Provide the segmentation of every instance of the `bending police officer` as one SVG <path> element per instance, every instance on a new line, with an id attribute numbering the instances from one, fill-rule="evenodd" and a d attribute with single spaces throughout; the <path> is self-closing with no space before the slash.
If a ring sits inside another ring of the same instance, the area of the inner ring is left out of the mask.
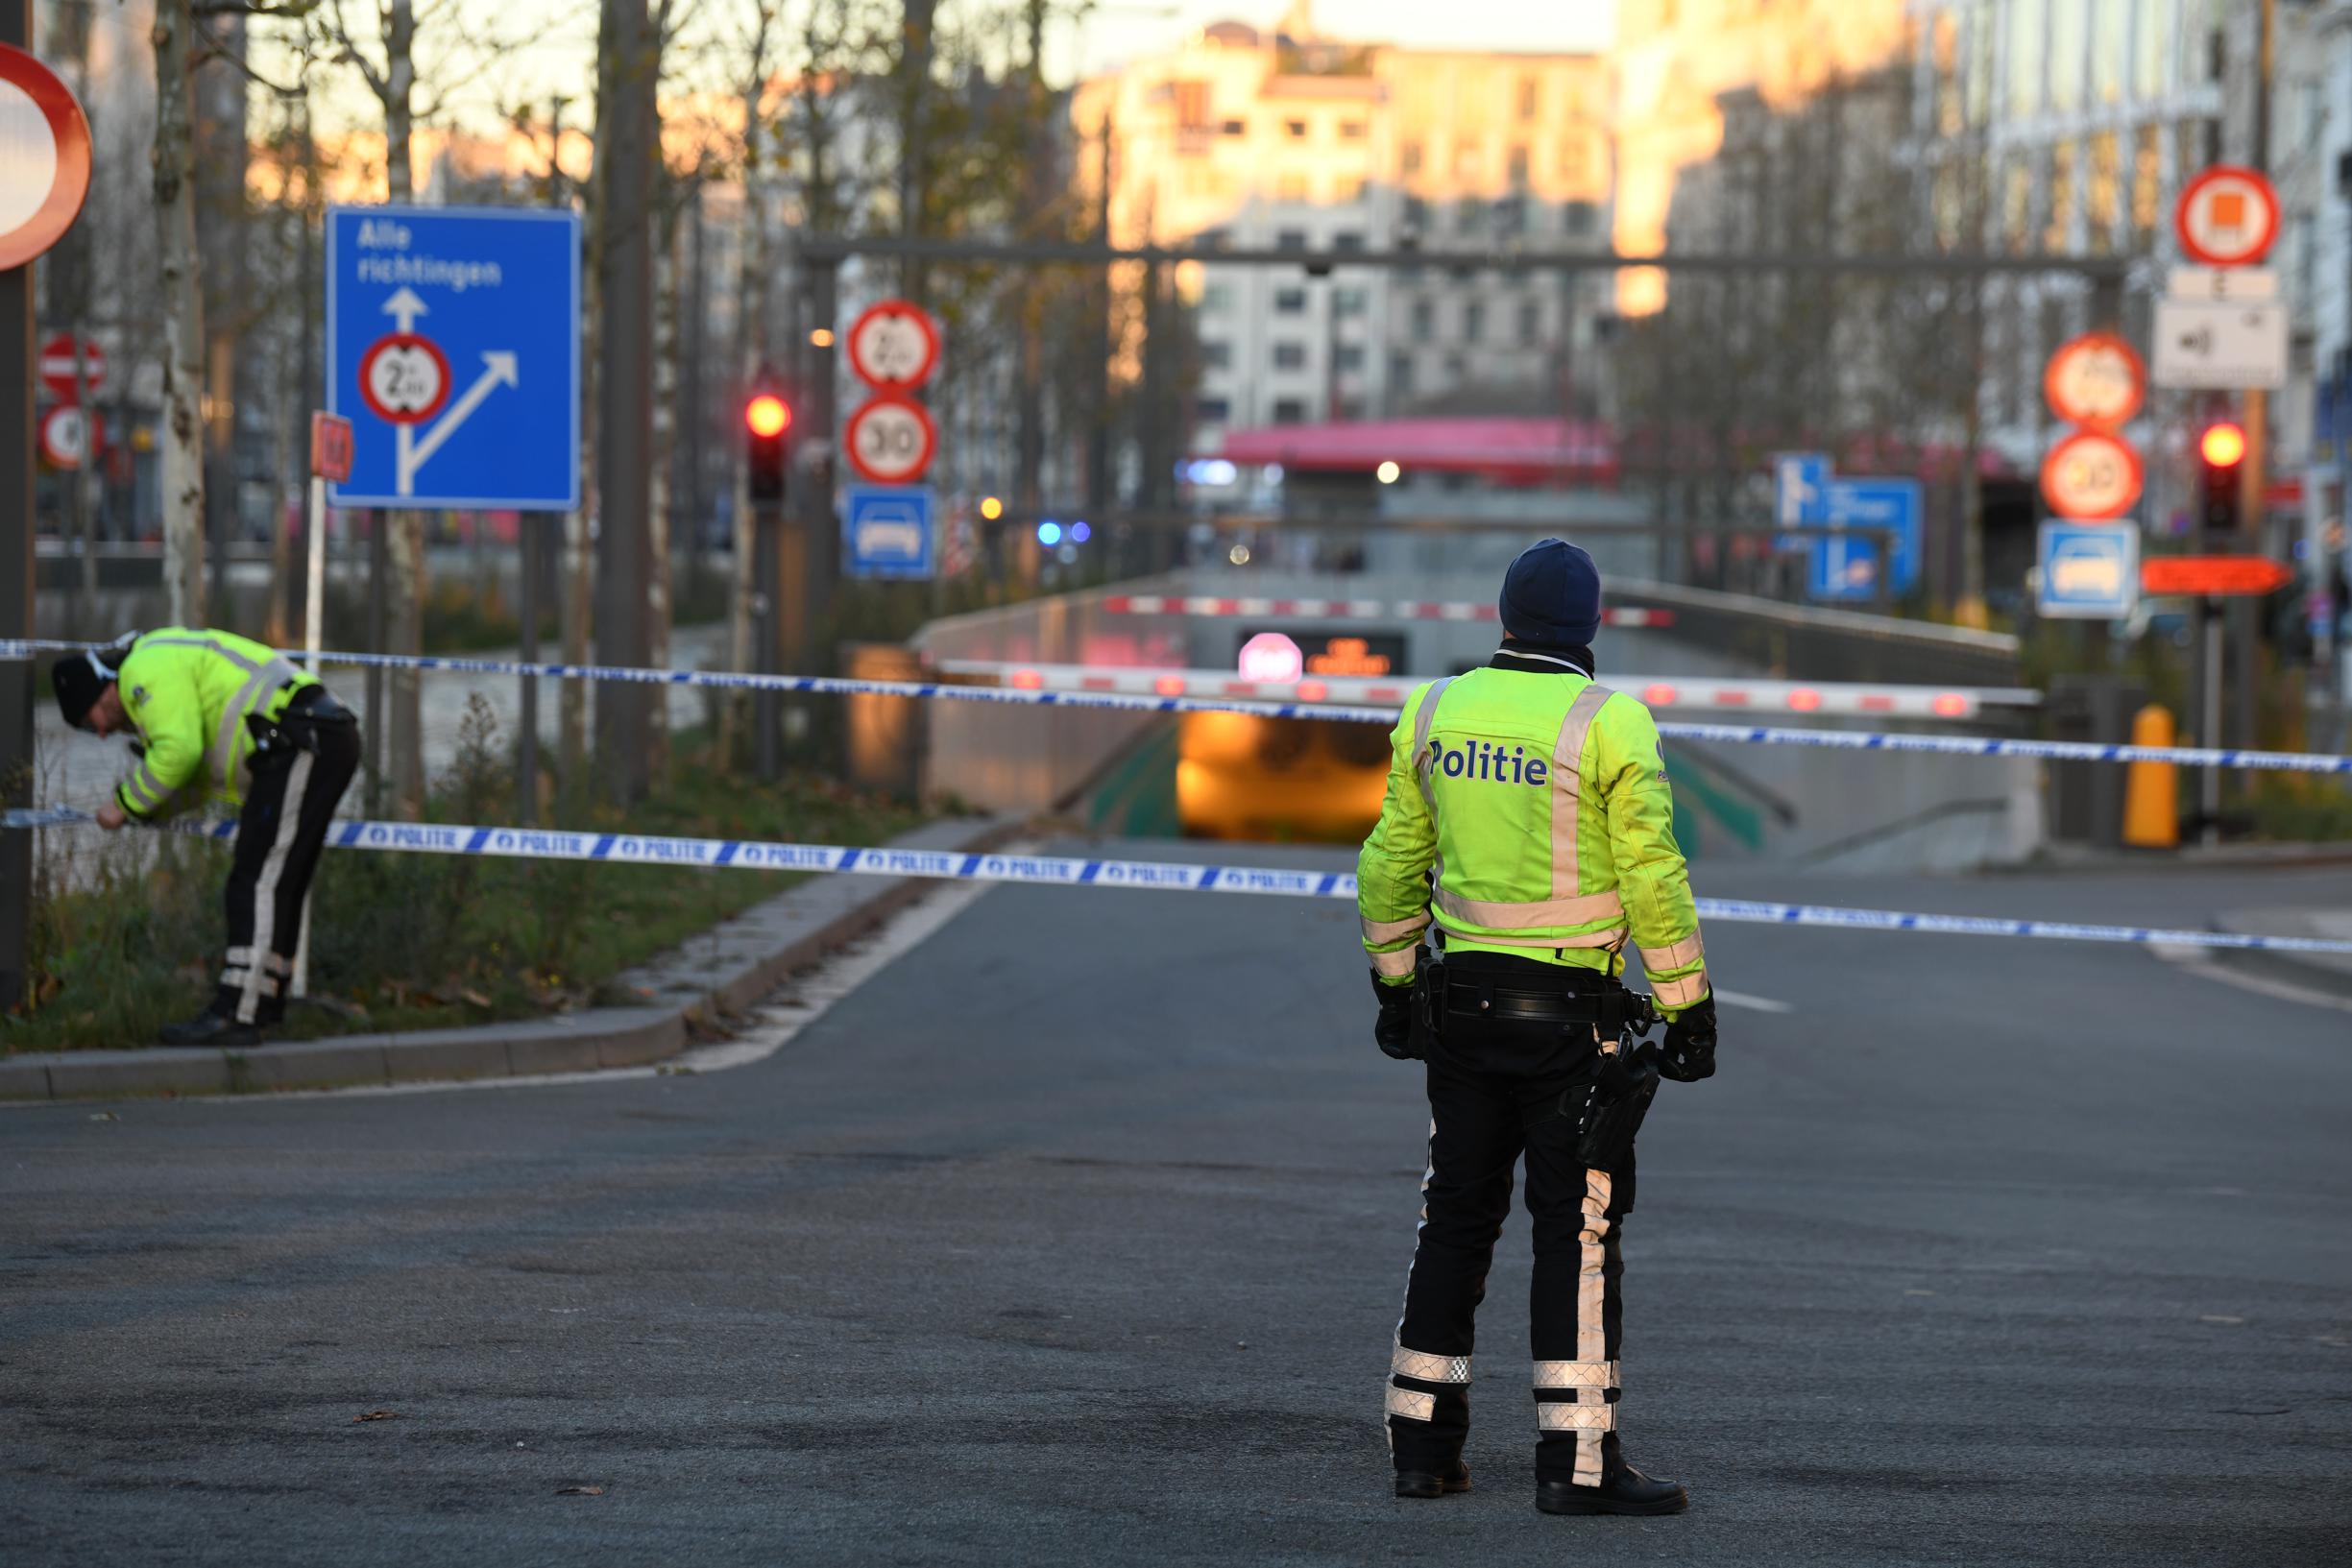
<path id="1" fill-rule="evenodd" d="M 1384 808 L 1359 857 L 1359 913 L 1379 1005 L 1376 1043 L 1392 1057 L 1425 1056 L 1432 1126 L 1422 1218 L 1393 1355 L 1386 1409 L 1398 1496 L 1434 1497 L 1469 1486 L 1464 1462 L 1476 1312 L 1522 1153 L 1535 1252 L 1531 1315 L 1539 1508 L 1555 1513 L 1672 1513 L 1687 1506 L 1682 1486 L 1647 1478 L 1623 1460 L 1618 1436 L 1621 1231 L 1636 1197 L 1632 1135 L 1661 1074 L 1690 1082 L 1713 1073 L 1714 1010 L 1655 724 L 1644 706 L 1597 683 L 1591 646 L 1600 622 L 1600 576 L 1585 550 L 1547 539 L 1512 562 L 1499 599 L 1505 641 L 1487 666 L 1417 688 L 1394 730 Z M 1647 1004 L 1620 983 L 1628 940 L 1636 947 L 1667 1029 L 1664 1050 L 1626 1049 L 1624 1030 L 1646 1025 Z M 1428 933 L 1442 945 L 1437 961 L 1419 944 Z"/>
<path id="2" fill-rule="evenodd" d="M 65 655 L 53 665 L 53 684 L 66 723 L 100 736 L 133 731 L 138 760 L 96 817 L 109 831 L 130 820 L 158 821 L 210 800 L 239 810 L 239 827 L 226 890 L 227 952 L 213 1001 L 192 1020 L 162 1030 L 165 1045 L 248 1045 L 282 1017 L 306 897 L 330 821 L 361 758 L 356 720 L 314 677 L 260 643 L 224 632 L 168 627 L 126 636 L 107 648 Z"/>

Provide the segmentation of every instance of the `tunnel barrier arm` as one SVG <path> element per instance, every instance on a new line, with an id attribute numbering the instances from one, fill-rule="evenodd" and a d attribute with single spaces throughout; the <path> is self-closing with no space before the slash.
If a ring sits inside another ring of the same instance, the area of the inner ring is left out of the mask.
<path id="1" fill-rule="evenodd" d="M 455 825 L 347 821 L 333 826 L 326 841 L 330 848 L 528 859 L 849 874 L 997 883 L 1114 887 L 1162 891 L 1256 895 L 1355 902 L 1355 876 L 1267 867 L 861 847 L 743 839 L 723 839 Z M 2352 953 L 2352 939 L 2291 937 L 1701 898 L 1695 904 L 1703 921 L 2194 948 Z M 76 809 L 10 809 L 0 825 L 12 829 L 78 827 L 94 824 L 94 818 Z M 214 838 L 233 837 L 238 824 L 231 821 L 163 829 Z"/>

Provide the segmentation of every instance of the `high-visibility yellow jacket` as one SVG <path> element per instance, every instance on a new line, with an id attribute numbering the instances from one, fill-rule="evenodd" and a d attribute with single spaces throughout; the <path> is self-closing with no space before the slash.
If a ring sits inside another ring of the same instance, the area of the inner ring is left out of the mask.
<path id="1" fill-rule="evenodd" d="M 1383 982 L 1410 983 L 1416 948 L 1434 918 L 1447 950 L 1498 952 L 1621 975 L 1628 939 L 1637 951 L 1661 1011 L 1671 1016 L 1709 996 L 1694 901 L 1672 828 L 1672 801 L 1653 719 L 1643 704 L 1594 682 L 1564 662 L 1505 650 L 1492 665 L 1421 686 L 1411 696 L 1392 736 L 1393 760 L 1381 816 L 1359 856 L 1359 907 L 1364 944 Z"/>
<path id="2" fill-rule="evenodd" d="M 124 710 L 144 743 L 143 757 L 117 787 L 116 799 L 126 811 L 142 819 L 167 816 L 211 798 L 232 808 L 242 803 L 254 741 L 245 720 L 254 713 L 277 720 L 299 689 L 319 682 L 262 643 L 219 631 L 167 627 L 138 636 L 117 667 L 117 684 Z"/>

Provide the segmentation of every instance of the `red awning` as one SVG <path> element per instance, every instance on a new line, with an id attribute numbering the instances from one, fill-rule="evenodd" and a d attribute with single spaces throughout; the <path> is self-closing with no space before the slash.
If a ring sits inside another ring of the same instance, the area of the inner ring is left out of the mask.
<path id="1" fill-rule="evenodd" d="M 1229 431 L 1224 438 L 1222 456 L 1240 465 L 1278 464 L 1301 470 L 1368 472 L 1392 460 L 1407 470 L 1476 472 L 1517 483 L 1571 480 L 1613 482 L 1619 464 L 1613 432 L 1601 422 L 1541 418 L 1459 417 L 1272 426 Z"/>

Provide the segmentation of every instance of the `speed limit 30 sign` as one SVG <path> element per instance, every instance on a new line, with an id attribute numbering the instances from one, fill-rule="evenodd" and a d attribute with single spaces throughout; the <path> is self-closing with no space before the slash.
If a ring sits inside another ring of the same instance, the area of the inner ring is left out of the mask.
<path id="1" fill-rule="evenodd" d="M 849 417 L 844 432 L 849 462 L 863 478 L 875 484 L 907 484 L 918 479 L 928 469 L 936 451 L 936 429 L 926 408 L 907 398 L 885 393 L 871 398 Z"/>
<path id="2" fill-rule="evenodd" d="M 2061 518 L 2077 520 L 2102 520 L 2121 517 L 2139 499 L 2144 482 L 2143 464 L 2135 448 L 2116 436 L 2102 431 L 2083 431 L 2065 439 L 2049 451 L 2041 470 L 2041 490 L 2051 512 Z"/>

